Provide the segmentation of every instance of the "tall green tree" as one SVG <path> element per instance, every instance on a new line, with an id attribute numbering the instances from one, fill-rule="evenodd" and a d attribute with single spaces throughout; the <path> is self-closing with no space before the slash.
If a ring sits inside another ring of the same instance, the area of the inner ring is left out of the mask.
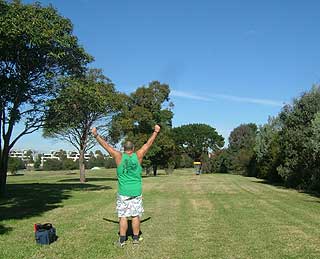
<path id="1" fill-rule="evenodd" d="M 38 3 L 32 4 L 24 4 L 20 1 L 8 1 L 0 0 L 0 123 L 0 151 L 0 193 L 1 197 L 5 194 L 8 163 L 8 155 L 10 150 L 20 138 L 37 130 L 42 127 L 46 101 L 58 91 L 57 78 L 61 75 L 80 74 L 87 63 L 92 59 L 78 43 L 77 38 L 72 34 L 73 27 L 70 21 L 60 15 L 52 6 L 44 7 Z M 16 136 L 12 138 L 13 131 L 17 123 L 23 123 L 24 127 L 21 132 L 17 132 Z"/>
<path id="2" fill-rule="evenodd" d="M 170 130 L 172 127 L 172 120 L 173 114 L 171 110 L 173 105 L 169 100 L 170 89 L 168 85 L 159 83 L 158 81 L 152 81 L 147 87 L 143 86 L 139 88 L 125 99 L 124 103 L 124 107 L 121 113 L 115 117 L 112 123 L 112 135 L 114 141 L 125 140 L 131 140 L 137 148 L 141 147 L 148 139 L 153 130 L 155 124 L 159 124 L 161 127 L 161 131 L 156 141 L 146 155 L 144 161 L 144 166 L 152 165 L 154 173 L 156 176 L 158 166 L 166 166 L 174 148 L 174 143 L 170 135 Z"/>
<path id="3" fill-rule="evenodd" d="M 281 178 L 278 173 L 277 168 L 280 164 L 282 158 L 280 150 L 279 134 L 281 130 L 281 126 L 278 117 L 274 118 L 269 118 L 268 123 L 264 124 L 265 125 L 259 127 L 256 138 L 254 149 L 256 155 L 257 163 L 257 177 L 261 178 L 266 179 L 273 182 L 280 182 Z"/>
<path id="4" fill-rule="evenodd" d="M 46 116 L 44 131 L 44 136 L 57 138 L 70 143 L 77 149 L 80 155 L 79 159 L 80 177 L 80 182 L 85 182 L 85 165 L 84 154 L 94 146 L 96 142 L 91 133 L 90 129 L 94 126 L 103 130 L 107 130 L 112 118 L 119 111 L 122 104 L 122 95 L 116 92 L 114 85 L 108 78 L 103 75 L 101 70 L 97 69 L 89 69 L 84 77 L 72 77 L 64 78 L 60 83 L 64 85 L 56 98 L 49 101 Z"/>
<path id="5" fill-rule="evenodd" d="M 307 189 L 311 188 L 320 191 L 320 185 L 319 154 L 318 149 L 319 131 L 320 93 L 320 86 L 315 86 L 309 91 L 304 93 L 298 98 L 294 99 L 293 104 L 285 106 L 279 115 L 279 119 L 282 125 L 282 129 L 279 134 L 279 141 L 283 160 L 278 168 L 278 171 L 287 186 Z"/>
<path id="6" fill-rule="evenodd" d="M 175 143 L 178 147 L 182 153 L 186 153 L 194 160 L 201 160 L 202 153 L 208 155 L 209 152 L 215 152 L 224 146 L 224 138 L 217 133 L 216 129 L 208 125 L 204 124 L 200 124 L 196 123 L 197 124 L 192 124 L 184 125 L 174 128 L 173 129 L 173 136 Z"/>
<path id="7" fill-rule="evenodd" d="M 229 171 L 231 168 L 231 163 L 232 163 L 229 151 L 227 150 L 229 149 L 222 149 L 212 154 L 214 155 L 210 158 L 211 168 L 212 172 L 219 173 L 229 173 Z"/>
<path id="8" fill-rule="evenodd" d="M 257 126 L 253 123 L 248 124 L 242 124 L 237 127 L 230 133 L 229 140 L 228 152 L 231 157 L 231 170 L 236 173 L 242 174 L 248 176 L 256 176 L 256 171 L 255 167 L 256 161 L 254 150 L 255 143 L 257 131 Z"/>

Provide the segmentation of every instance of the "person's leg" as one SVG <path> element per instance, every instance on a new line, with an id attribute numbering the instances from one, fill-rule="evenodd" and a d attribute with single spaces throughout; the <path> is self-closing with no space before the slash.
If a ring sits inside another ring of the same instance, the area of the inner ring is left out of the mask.
<path id="1" fill-rule="evenodd" d="M 124 243 L 126 239 L 126 234 L 128 226 L 127 218 L 125 217 L 120 217 L 119 220 L 119 227 L 120 239 L 120 243 Z"/>
<path id="2" fill-rule="evenodd" d="M 132 225 L 133 238 L 133 242 L 134 244 L 138 244 L 139 243 L 140 225 L 140 219 L 142 215 L 143 211 L 144 213 L 142 202 L 142 196 L 140 195 L 141 196 L 137 196 L 130 200 L 130 213 L 132 218 L 132 222 L 131 227 Z"/>
<path id="3" fill-rule="evenodd" d="M 133 244 L 139 244 L 139 240 L 140 226 L 140 217 L 138 216 L 134 216 L 136 217 L 132 217 L 132 221 L 133 237 Z"/>
<path id="4" fill-rule="evenodd" d="M 120 236 L 126 236 L 127 229 L 128 227 L 127 218 L 125 217 L 120 217 L 119 220 L 119 228 Z"/>
<path id="5" fill-rule="evenodd" d="M 132 217 L 132 223 L 133 235 L 138 236 L 140 231 L 140 218 L 139 216 L 136 216 Z"/>

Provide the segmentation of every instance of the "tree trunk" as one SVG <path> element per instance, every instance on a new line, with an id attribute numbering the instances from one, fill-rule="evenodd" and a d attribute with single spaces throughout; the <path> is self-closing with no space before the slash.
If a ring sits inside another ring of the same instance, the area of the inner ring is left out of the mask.
<path id="1" fill-rule="evenodd" d="M 149 176 L 150 175 L 151 167 L 149 166 L 145 168 L 146 177 L 147 176 Z"/>
<path id="2" fill-rule="evenodd" d="M 157 165 L 155 164 L 153 164 L 153 172 L 154 176 L 157 176 Z"/>
<path id="3" fill-rule="evenodd" d="M 0 198 L 1 198 L 5 197 L 6 193 L 6 184 L 7 174 L 7 170 L 4 169 L 2 165 L 1 164 L 0 171 Z"/>
<path id="4" fill-rule="evenodd" d="M 8 148 L 4 148 L 0 155 L 0 197 L 4 197 L 6 194 L 6 184 L 7 176 L 8 162 L 9 150 Z"/>
<path id="5" fill-rule="evenodd" d="M 81 183 L 85 183 L 86 182 L 85 173 L 84 155 L 84 151 L 82 148 L 80 151 L 79 163 L 80 175 L 80 181 Z"/>

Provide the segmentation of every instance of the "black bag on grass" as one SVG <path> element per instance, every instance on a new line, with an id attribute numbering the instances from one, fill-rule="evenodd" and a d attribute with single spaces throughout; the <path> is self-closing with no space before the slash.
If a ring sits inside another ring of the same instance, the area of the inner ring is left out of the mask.
<path id="1" fill-rule="evenodd" d="M 35 235 L 36 243 L 44 245 L 45 244 L 50 244 L 55 241 L 57 240 L 56 230 L 52 225 L 51 223 L 48 223 L 44 224 L 35 224 L 34 229 L 35 227 Z"/>

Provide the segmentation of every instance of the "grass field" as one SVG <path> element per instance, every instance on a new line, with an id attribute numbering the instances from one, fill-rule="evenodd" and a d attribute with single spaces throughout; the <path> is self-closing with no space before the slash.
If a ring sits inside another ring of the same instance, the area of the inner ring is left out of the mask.
<path id="1" fill-rule="evenodd" d="M 175 170 L 172 176 L 145 177 L 143 181 L 145 217 L 150 219 L 142 223 L 143 241 L 138 247 L 130 243 L 124 248 L 115 247 L 113 243 L 117 238 L 118 225 L 102 219 L 117 220 L 115 212 L 115 203 L 117 182 L 113 170 L 87 171 L 89 183 L 82 185 L 78 183 L 78 172 L 30 172 L 20 176 L 8 176 L 8 190 L 10 197 L 0 202 L 0 258 L 12 259 L 17 258 L 48 258 L 52 259 L 95 258 L 253 258 L 320 258 L 320 199 L 311 195 L 266 184 L 260 180 L 233 175 L 221 174 L 195 175 L 189 170 Z M 38 222 L 52 222 L 57 229 L 58 241 L 48 246 L 37 246 L 34 241 L 33 224 Z"/>

